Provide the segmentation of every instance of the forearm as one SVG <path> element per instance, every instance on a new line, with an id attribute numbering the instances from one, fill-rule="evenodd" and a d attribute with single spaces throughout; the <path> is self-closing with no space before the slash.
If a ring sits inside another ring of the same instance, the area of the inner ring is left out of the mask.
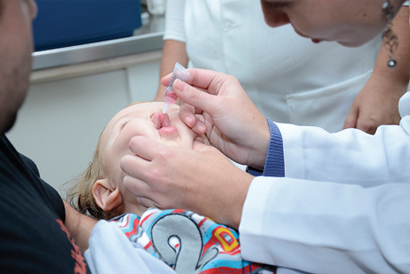
<path id="1" fill-rule="evenodd" d="M 176 62 L 180 63 L 182 66 L 187 67 L 188 63 L 188 56 L 186 50 L 186 45 L 184 42 L 173 40 L 165 40 L 164 43 L 162 56 L 160 70 L 160 79 L 166 75 L 172 72 L 174 68 Z M 157 93 L 154 100 L 157 101 L 162 101 L 164 93 L 166 87 L 159 83 Z"/>
<path id="2" fill-rule="evenodd" d="M 82 214 L 77 211 L 65 202 L 64 203 L 66 214 L 65 225 L 70 233 L 72 235 L 83 252 L 88 249 L 88 242 L 94 227 L 97 222 L 97 220 Z"/>
<path id="3" fill-rule="evenodd" d="M 407 7 L 404 7 L 399 10 L 398 14 L 391 24 L 392 33 L 397 36 L 397 39 L 388 40 L 388 38 L 384 37 L 374 67 L 372 74 L 370 78 L 355 99 L 351 107 L 343 128 L 357 128 L 373 135 L 380 125 L 393 124 L 399 124 L 401 118 L 398 107 L 399 100 L 407 90 L 409 80 L 410 58 L 410 51 L 408 50 L 410 46 L 410 33 L 408 20 L 409 16 L 409 11 Z M 387 65 L 391 57 L 397 65 L 393 69 Z"/>

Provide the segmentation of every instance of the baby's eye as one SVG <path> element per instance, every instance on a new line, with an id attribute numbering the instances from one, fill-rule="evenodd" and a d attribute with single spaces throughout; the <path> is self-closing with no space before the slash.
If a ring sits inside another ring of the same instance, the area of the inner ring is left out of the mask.
<path id="1" fill-rule="evenodd" d="M 128 120 L 123 120 L 125 121 L 121 122 L 120 126 L 120 130 L 122 130 L 129 121 L 131 121 L 131 119 L 126 119 Z"/>
<path id="2" fill-rule="evenodd" d="M 129 121 L 127 121 L 123 122 L 120 126 L 120 130 L 122 130 L 128 122 Z"/>

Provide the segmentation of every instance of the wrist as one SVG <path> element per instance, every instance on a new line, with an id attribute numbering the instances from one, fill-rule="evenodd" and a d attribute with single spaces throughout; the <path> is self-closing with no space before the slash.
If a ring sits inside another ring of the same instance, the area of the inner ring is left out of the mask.
<path id="1" fill-rule="evenodd" d="M 245 172 L 241 171 L 241 176 L 237 180 L 237 186 L 236 191 L 235 198 L 233 202 L 227 207 L 232 209 L 229 214 L 227 219 L 224 223 L 229 226 L 237 230 L 238 230 L 242 217 L 242 213 L 244 204 L 246 199 L 249 188 L 254 178 L 255 177 Z"/>
<path id="2" fill-rule="evenodd" d="M 247 165 L 257 170 L 261 170 L 261 172 L 264 168 L 271 137 L 271 132 L 269 124 L 266 118 L 264 120 L 264 125 L 259 127 L 259 133 L 255 134 L 256 138 L 253 142 L 254 146 L 250 149 L 251 151 L 249 159 Z"/>

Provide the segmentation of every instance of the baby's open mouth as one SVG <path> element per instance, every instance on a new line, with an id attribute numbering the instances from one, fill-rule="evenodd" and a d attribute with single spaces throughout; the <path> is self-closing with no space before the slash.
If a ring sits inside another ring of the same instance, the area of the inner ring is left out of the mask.
<path id="1" fill-rule="evenodd" d="M 151 118 L 151 119 L 155 125 L 157 130 L 159 130 L 164 127 L 170 127 L 171 125 L 170 120 L 168 115 L 161 112 L 157 112 L 156 114 L 155 112 Z"/>

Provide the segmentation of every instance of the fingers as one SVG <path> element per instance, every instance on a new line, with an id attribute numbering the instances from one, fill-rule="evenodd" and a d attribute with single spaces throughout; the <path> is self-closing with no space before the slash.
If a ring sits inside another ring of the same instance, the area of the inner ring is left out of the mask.
<path id="1" fill-rule="evenodd" d="M 359 117 L 358 120 L 356 128 L 361 130 L 365 132 L 373 135 L 376 131 L 378 127 L 380 124 L 375 117 L 369 116 L 371 117 L 364 117 L 366 118 Z"/>
<path id="2" fill-rule="evenodd" d="M 204 122 L 204 118 L 200 115 L 195 115 L 195 108 L 190 105 L 186 104 L 182 104 L 179 114 L 181 120 L 196 133 L 199 134 L 205 134 L 207 130 L 207 128 Z"/>
<path id="3" fill-rule="evenodd" d="M 222 73 L 209 70 L 199 69 L 188 69 L 190 73 L 190 74 L 186 81 L 187 84 L 193 86 L 198 89 L 201 90 L 208 90 L 210 86 L 218 82 L 222 82 L 227 75 Z M 165 86 L 168 86 L 172 76 L 172 73 L 169 73 L 161 79 L 161 84 Z"/>
<path id="4" fill-rule="evenodd" d="M 173 149 L 164 145 L 154 141 L 142 136 L 137 136 L 132 138 L 129 144 L 130 150 L 136 155 L 125 155 L 122 159 L 120 165 L 121 169 L 127 174 L 131 176 L 141 180 L 145 182 L 151 182 L 156 179 L 157 176 L 161 177 L 161 167 L 167 159 L 171 159 L 173 156 Z"/>
<path id="5" fill-rule="evenodd" d="M 137 197 L 137 202 L 142 205 L 146 207 L 147 208 L 158 208 L 162 209 L 161 208 L 158 204 L 151 200 L 147 198 L 139 197 Z"/>
<path id="6" fill-rule="evenodd" d="M 151 161 L 154 157 L 158 149 L 158 148 L 163 145 L 155 141 L 149 139 L 143 136 L 136 136 L 130 139 L 129 146 L 130 150 L 138 156 L 149 161 Z"/>
<path id="7" fill-rule="evenodd" d="M 204 134 L 206 131 L 206 126 L 195 114 L 201 113 L 204 111 L 212 113 L 214 112 L 212 110 L 215 105 L 215 101 L 217 100 L 216 96 L 212 96 L 205 92 L 197 89 L 186 84 L 179 80 L 174 81 L 174 90 L 178 96 L 184 103 L 180 109 L 180 116 L 181 120 L 195 132 L 199 134 Z"/>
<path id="8" fill-rule="evenodd" d="M 142 197 L 147 198 L 147 195 L 145 194 L 149 193 L 149 186 L 143 181 L 139 179 L 132 176 L 128 176 L 128 175 L 124 177 L 123 181 L 124 187 L 130 191 L 132 193 L 139 197 Z"/>
<path id="9" fill-rule="evenodd" d="M 217 81 L 223 80 L 223 79 L 226 75 L 222 73 L 209 70 L 199 69 L 188 69 L 190 73 L 189 77 L 187 78 L 186 83 L 198 89 L 206 90 L 213 84 Z M 172 73 L 167 74 L 169 75 L 164 76 L 161 80 L 161 84 L 162 84 L 167 87 L 172 76 Z"/>
<path id="10" fill-rule="evenodd" d="M 124 187 L 132 193 L 137 196 L 137 202 L 142 205 L 148 208 L 151 207 L 155 207 L 159 208 L 159 205 L 153 201 L 151 196 L 149 195 L 151 190 L 149 186 L 144 182 L 140 180 L 130 176 L 125 176 L 123 181 Z"/>
<path id="11" fill-rule="evenodd" d="M 343 129 L 350 128 L 356 128 L 357 124 L 358 116 L 359 114 L 359 110 L 355 108 L 353 110 L 353 105 L 351 110 L 350 110 L 348 115 L 343 126 Z"/>
<path id="12" fill-rule="evenodd" d="M 172 76 L 172 73 L 170 73 L 168 74 L 162 78 L 160 82 L 162 82 L 160 83 L 166 87 L 169 85 L 170 80 Z"/>
<path id="13" fill-rule="evenodd" d="M 141 196 L 143 190 L 148 191 L 148 189 L 142 187 L 147 185 L 144 183 L 149 179 L 151 167 L 151 161 L 154 159 L 156 150 L 161 144 L 148 139 L 147 137 L 137 136 L 132 138 L 129 144 L 130 150 L 136 155 L 125 155 L 121 160 L 120 166 L 123 171 L 127 174 L 127 183 L 130 187 L 130 191 Z"/>
<path id="14" fill-rule="evenodd" d="M 210 105 L 208 101 L 216 97 L 211 95 L 210 95 L 206 92 L 204 92 L 185 83 L 178 79 L 175 81 L 173 85 L 174 91 L 178 96 L 178 98 L 182 100 L 184 102 L 206 111 L 206 108 Z"/>
<path id="15" fill-rule="evenodd" d="M 181 119 L 188 127 L 193 128 L 197 122 L 196 119 L 195 113 L 197 112 L 193 106 L 185 103 L 183 103 L 180 108 L 179 115 Z"/>
<path id="16" fill-rule="evenodd" d="M 123 171 L 127 174 L 131 176 L 139 178 L 143 177 L 143 173 L 142 175 L 143 170 L 145 170 L 149 168 L 149 162 L 146 160 L 137 156 L 130 155 L 126 155 L 121 159 L 120 166 Z"/>

